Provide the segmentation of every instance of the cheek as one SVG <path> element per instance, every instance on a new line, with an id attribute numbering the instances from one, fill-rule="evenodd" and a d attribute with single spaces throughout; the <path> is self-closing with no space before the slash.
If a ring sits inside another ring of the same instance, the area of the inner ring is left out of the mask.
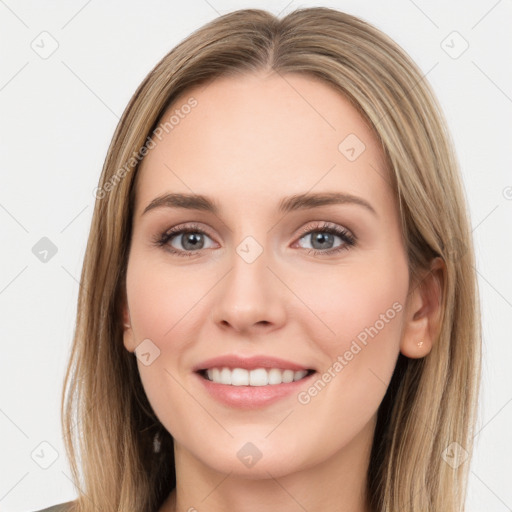
<path id="1" fill-rule="evenodd" d="M 131 253 L 127 271 L 127 293 L 132 327 L 135 338 L 135 345 L 149 339 L 157 356 L 147 365 L 137 358 L 139 374 L 147 397 L 155 413 L 164 426 L 174 435 L 182 435 L 182 423 L 174 418 L 187 417 L 187 412 L 193 404 L 180 383 L 183 377 L 178 370 L 184 364 L 184 357 L 192 337 L 190 323 L 190 319 L 200 311 L 204 319 L 201 300 L 205 293 L 204 288 L 191 272 L 183 272 L 181 268 L 173 271 L 168 267 L 153 261 L 148 265 L 148 259 L 142 253 Z"/>
<path id="2" fill-rule="evenodd" d="M 148 259 L 135 253 L 129 263 L 127 271 L 127 295 L 135 347 L 144 341 L 151 349 L 151 364 L 146 365 L 137 359 L 140 375 L 147 395 L 154 406 L 167 392 L 176 393 L 175 382 L 172 377 L 177 369 L 187 364 L 184 359 L 193 336 L 190 321 L 198 315 L 205 319 L 206 312 L 202 300 L 205 294 L 201 281 L 194 278 L 193 273 L 171 269 L 158 263 L 148 264 Z"/>
<path id="3" fill-rule="evenodd" d="M 329 271 L 306 277 L 294 278 L 294 289 L 301 290 L 300 295 L 301 302 L 307 306 L 310 312 L 303 311 L 301 316 L 304 328 L 308 329 L 310 337 L 322 345 L 329 354 L 350 349 L 351 341 L 357 339 L 363 343 L 374 338 L 394 340 L 394 348 L 398 348 L 402 322 L 401 311 L 404 309 L 408 286 L 408 274 L 406 264 L 392 266 L 376 262 L 371 265 L 359 266 L 333 267 Z"/>
<path id="4" fill-rule="evenodd" d="M 363 268 L 347 267 L 315 281 L 315 287 L 310 286 L 305 289 L 305 303 L 315 305 L 314 312 L 321 321 L 316 320 L 303 323 L 316 347 L 321 349 L 326 362 L 320 373 L 319 379 L 298 399 L 320 423 L 336 424 L 340 430 L 354 434 L 375 414 L 389 384 L 398 356 L 408 284 L 408 274 L 406 261 L 395 261 L 392 266 L 383 259 Z"/>
<path id="5" fill-rule="evenodd" d="M 141 339 L 149 338 L 159 343 L 168 338 L 178 338 L 175 334 L 181 330 L 181 321 L 197 307 L 199 306 L 205 292 L 204 287 L 193 271 L 173 270 L 168 265 L 156 263 L 148 264 L 145 258 L 135 256 L 128 265 L 127 280 L 127 293 L 131 319 L 135 334 Z"/>

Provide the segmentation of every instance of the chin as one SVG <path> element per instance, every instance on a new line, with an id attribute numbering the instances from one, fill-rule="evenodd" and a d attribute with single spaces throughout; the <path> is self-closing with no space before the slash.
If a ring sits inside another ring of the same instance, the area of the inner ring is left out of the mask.
<path id="1" fill-rule="evenodd" d="M 232 441 L 229 446 L 219 447 L 213 452 L 210 448 L 206 448 L 209 453 L 209 458 L 200 457 L 204 464 L 221 473 L 248 479 L 267 479 L 273 477 L 280 477 L 300 471 L 319 462 L 312 459 L 313 455 L 309 461 L 299 456 L 296 446 L 292 443 L 288 446 L 276 446 L 270 441 L 255 436 L 253 441 Z"/>

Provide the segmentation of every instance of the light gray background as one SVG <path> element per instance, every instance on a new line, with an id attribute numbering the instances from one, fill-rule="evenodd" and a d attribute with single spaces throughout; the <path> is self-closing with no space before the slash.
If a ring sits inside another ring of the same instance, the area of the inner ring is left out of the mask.
<path id="1" fill-rule="evenodd" d="M 325 5 L 362 17 L 394 38 L 420 66 L 435 90 L 446 114 L 462 169 L 476 244 L 478 273 L 483 309 L 484 339 L 484 369 L 479 428 L 469 487 L 468 510 L 494 512 L 512 511 L 511 461 L 512 389 L 510 320 L 512 311 L 511 238 L 512 210 L 511 135 L 512 105 L 511 34 L 512 6 L 510 0 L 458 2 L 416 0 L 319 2 L 195 0 L 185 2 L 72 0 L 48 2 L 0 0 L 0 159 L 1 163 L 0 222 L 3 242 L 0 254 L 0 330 L 2 353 L 0 360 L 0 510 L 25 512 L 76 497 L 63 447 L 59 421 L 60 392 L 73 332 L 79 278 L 94 201 L 93 194 L 110 140 L 123 109 L 146 74 L 172 47 L 205 22 L 237 8 L 258 7 L 284 14 L 298 7 Z M 42 237 L 49 237 L 59 251 L 44 263 L 31 250 Z M 52 44 L 59 44 L 55 52 L 44 59 Z M 470 47 L 460 56 L 466 40 Z"/>

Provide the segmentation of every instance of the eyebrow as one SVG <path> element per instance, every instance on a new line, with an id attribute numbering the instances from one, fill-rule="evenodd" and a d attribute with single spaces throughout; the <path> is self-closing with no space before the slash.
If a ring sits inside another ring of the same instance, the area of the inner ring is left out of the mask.
<path id="1" fill-rule="evenodd" d="M 341 204 L 352 204 L 361 206 L 377 216 L 377 213 L 370 203 L 360 197 L 345 193 L 332 192 L 334 193 L 306 193 L 294 195 L 281 199 L 278 208 L 278 212 L 284 214 L 293 211 L 305 209 L 310 209 L 326 205 Z M 203 195 L 195 194 L 169 193 L 156 198 L 143 210 L 142 215 L 153 209 L 165 207 L 170 208 L 178 208 L 198 210 L 212 213 L 218 215 L 220 210 L 217 204 L 209 198 Z"/>

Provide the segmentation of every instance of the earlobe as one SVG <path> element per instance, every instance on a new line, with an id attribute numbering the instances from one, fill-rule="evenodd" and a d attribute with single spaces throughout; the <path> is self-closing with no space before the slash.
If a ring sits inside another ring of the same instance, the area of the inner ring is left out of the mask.
<path id="1" fill-rule="evenodd" d="M 131 325 L 131 321 L 129 311 L 126 303 L 123 307 L 123 343 L 126 349 L 130 352 L 134 352 L 135 348 L 133 330 Z"/>
<path id="2" fill-rule="evenodd" d="M 433 260 L 430 270 L 426 272 L 419 284 L 415 286 L 409 298 L 405 314 L 404 327 L 400 347 L 402 354 L 410 358 L 422 358 L 429 354 L 432 349 L 440 331 L 440 322 L 443 303 L 443 293 L 446 267 L 444 261 L 438 257 Z"/>

